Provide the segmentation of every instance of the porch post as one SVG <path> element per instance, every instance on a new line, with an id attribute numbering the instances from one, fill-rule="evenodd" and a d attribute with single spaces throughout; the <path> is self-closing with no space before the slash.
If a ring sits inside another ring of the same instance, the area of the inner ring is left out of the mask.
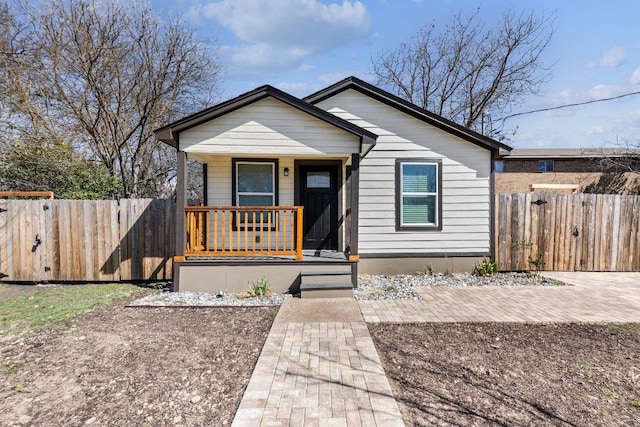
<path id="1" fill-rule="evenodd" d="M 187 203 L 186 195 L 187 193 L 187 154 L 183 151 L 177 151 L 177 173 L 176 194 L 175 243 L 175 257 L 183 257 L 186 246 L 186 234 L 185 207 Z"/>
<path id="2" fill-rule="evenodd" d="M 351 160 L 351 175 L 350 179 L 351 183 L 350 194 L 351 210 L 350 247 L 349 261 L 359 261 L 358 250 L 358 228 L 359 206 L 359 161 L 360 157 L 359 153 L 352 153 Z"/>

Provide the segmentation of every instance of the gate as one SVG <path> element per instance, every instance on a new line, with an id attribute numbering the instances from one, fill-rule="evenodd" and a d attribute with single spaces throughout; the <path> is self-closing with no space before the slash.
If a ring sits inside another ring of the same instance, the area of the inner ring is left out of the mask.
<path id="1" fill-rule="evenodd" d="M 534 269 L 564 271 L 640 271 L 640 196 L 581 194 L 570 195 L 539 193 L 496 194 L 495 232 L 496 236 L 495 258 L 500 270 L 510 271 Z"/>

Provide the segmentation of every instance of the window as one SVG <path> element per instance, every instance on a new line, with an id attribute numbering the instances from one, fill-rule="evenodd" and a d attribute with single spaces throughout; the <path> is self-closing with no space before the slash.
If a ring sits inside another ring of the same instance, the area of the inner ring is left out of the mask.
<path id="1" fill-rule="evenodd" d="M 504 172 L 504 160 L 495 160 L 494 165 L 494 171 L 499 173 Z"/>
<path id="2" fill-rule="evenodd" d="M 276 206 L 278 201 L 277 196 L 277 186 L 278 188 L 277 175 L 278 165 L 277 160 L 255 160 L 233 159 L 233 206 Z M 267 221 L 267 212 L 263 212 L 263 221 Z M 248 222 L 252 222 L 252 216 L 249 214 Z M 255 221 L 260 221 L 258 217 Z"/>
<path id="3" fill-rule="evenodd" d="M 539 160 L 538 163 L 538 172 L 553 172 L 554 170 L 554 161 L 552 160 Z"/>
<path id="4" fill-rule="evenodd" d="M 441 229 L 441 189 L 442 173 L 440 160 L 422 159 L 398 159 L 396 163 L 396 221 L 398 229 Z"/>

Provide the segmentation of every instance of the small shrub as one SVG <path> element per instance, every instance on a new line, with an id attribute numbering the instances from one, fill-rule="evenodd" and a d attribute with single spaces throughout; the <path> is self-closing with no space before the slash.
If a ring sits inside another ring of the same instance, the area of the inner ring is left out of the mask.
<path id="1" fill-rule="evenodd" d="M 479 263 L 475 265 L 472 274 L 474 275 L 486 277 L 487 276 L 492 276 L 498 272 L 497 265 L 488 258 L 483 256 L 483 260 Z"/>
<path id="2" fill-rule="evenodd" d="M 255 297 L 262 297 L 266 296 L 270 294 L 270 288 L 268 280 L 265 275 L 259 280 L 250 284 L 250 289 L 247 291 L 250 296 Z"/>
<path id="3" fill-rule="evenodd" d="M 633 406 L 640 409 L 640 399 L 636 399 L 633 403 Z"/>
<path id="4" fill-rule="evenodd" d="M 430 277 L 433 277 L 434 275 L 434 269 L 432 265 L 430 264 L 426 266 L 425 274 Z"/>

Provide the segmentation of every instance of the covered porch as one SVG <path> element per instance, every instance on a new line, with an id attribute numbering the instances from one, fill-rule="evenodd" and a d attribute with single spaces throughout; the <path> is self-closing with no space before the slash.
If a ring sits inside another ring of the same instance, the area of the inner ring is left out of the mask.
<path id="1" fill-rule="evenodd" d="M 256 205 L 240 206 L 241 201 L 237 191 L 233 191 L 232 200 L 236 205 L 210 204 L 209 200 L 220 202 L 226 197 L 224 189 L 206 188 L 203 206 L 187 206 L 186 186 L 178 191 L 178 207 L 177 218 L 176 255 L 174 259 L 174 290 L 239 292 L 247 289 L 250 284 L 266 276 L 273 291 L 299 293 L 306 287 L 308 294 L 322 285 L 325 296 L 349 286 L 349 290 L 357 284 L 358 241 L 357 224 L 358 167 L 360 158 L 358 152 L 342 159 L 300 159 L 279 157 L 274 173 L 280 175 L 273 191 L 279 196 L 273 199 L 295 204 L 260 206 Z M 197 160 L 203 161 L 204 182 L 221 181 L 228 174 L 217 168 L 218 177 L 211 177 L 212 166 L 221 161 L 243 165 L 242 157 L 229 158 L 206 155 L 194 155 Z M 188 153 L 178 151 L 179 179 L 181 187 L 187 182 L 186 165 Z M 272 158 L 253 158 L 247 164 L 268 164 Z M 234 190 L 239 187 L 237 176 L 232 185 Z"/>
<path id="2" fill-rule="evenodd" d="M 248 283 L 267 276 L 274 291 L 293 290 L 305 275 L 318 274 L 317 282 L 348 273 L 350 285 L 354 285 L 358 256 L 359 161 L 375 145 L 376 135 L 341 118 L 269 86 L 265 86 L 157 130 L 157 137 L 177 148 L 177 180 L 176 245 L 174 263 L 174 288 L 179 290 L 236 291 L 247 289 Z M 196 160 L 203 166 L 203 206 L 187 206 L 188 158 Z"/>

